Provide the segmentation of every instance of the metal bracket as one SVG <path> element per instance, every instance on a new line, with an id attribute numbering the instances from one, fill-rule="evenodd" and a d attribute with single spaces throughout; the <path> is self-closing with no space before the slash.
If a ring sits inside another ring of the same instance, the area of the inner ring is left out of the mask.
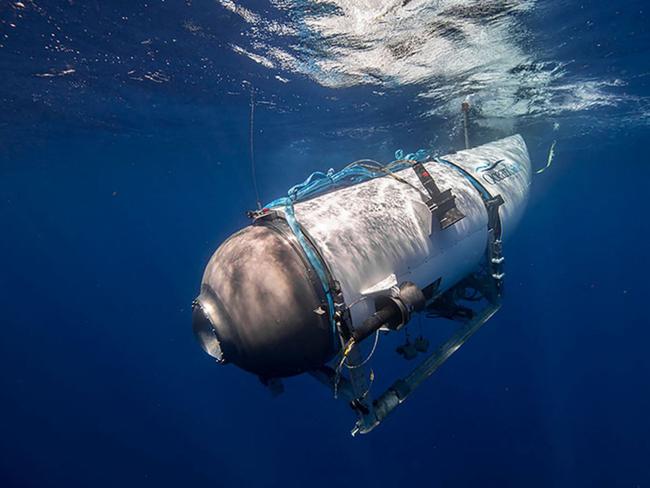
<path id="1" fill-rule="evenodd" d="M 487 255 L 488 267 L 491 277 L 495 280 L 497 293 L 501 295 L 502 289 L 502 285 L 505 274 L 503 270 L 505 260 L 502 250 L 502 241 L 501 237 L 502 233 L 501 225 L 501 221 L 498 214 L 499 208 L 504 202 L 500 194 L 495 197 L 485 200 L 485 204 L 488 214 L 488 238 Z"/>
<path id="2" fill-rule="evenodd" d="M 455 198 L 450 189 L 441 192 L 430 174 L 421 162 L 416 162 L 412 166 L 418 178 L 425 189 L 429 197 L 425 202 L 430 211 L 439 223 L 440 229 L 445 229 L 464 218 L 464 214 L 456 207 Z"/>

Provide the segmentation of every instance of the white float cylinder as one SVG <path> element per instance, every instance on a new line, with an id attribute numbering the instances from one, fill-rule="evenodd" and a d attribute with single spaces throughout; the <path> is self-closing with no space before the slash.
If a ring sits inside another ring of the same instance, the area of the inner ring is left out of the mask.
<path id="1" fill-rule="evenodd" d="M 441 191 L 451 189 L 456 198 L 456 206 L 466 217 L 444 230 L 438 228 L 420 194 L 413 186 L 426 193 L 413 169 L 405 169 L 395 173 L 402 179 L 408 181 L 409 185 L 389 176 L 374 179 L 295 204 L 296 218 L 324 259 L 334 278 L 340 283 L 346 302 L 350 307 L 353 324 L 359 324 L 375 311 L 373 301 L 364 298 L 398 283 L 410 281 L 423 288 L 440 279 L 440 291 L 444 291 L 475 270 L 487 249 L 488 216 L 485 203 L 471 178 L 475 179 L 494 197 L 500 195 L 504 201 L 499 210 L 503 237 L 507 238 L 516 227 L 526 205 L 531 175 L 529 155 L 523 137 L 517 135 L 439 158 L 462 168 L 468 175 L 454 166 L 437 161 L 425 163 L 425 167 Z"/>

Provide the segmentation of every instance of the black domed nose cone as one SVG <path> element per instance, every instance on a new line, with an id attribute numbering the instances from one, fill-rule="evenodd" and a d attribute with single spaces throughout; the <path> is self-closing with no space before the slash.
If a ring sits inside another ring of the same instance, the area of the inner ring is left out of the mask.
<path id="1" fill-rule="evenodd" d="M 223 353 L 216 331 L 208 316 L 203 304 L 197 299 L 193 304 L 192 319 L 193 331 L 197 340 L 205 352 L 216 359 L 219 363 L 224 363 L 225 359 Z"/>
<path id="2" fill-rule="evenodd" d="M 248 227 L 229 238 L 215 253 L 206 267 L 199 296 L 193 311 L 193 330 L 203 349 L 220 362 L 232 363 L 245 370 L 266 378 L 292 376 L 323 365 L 335 352 L 334 332 L 328 317 L 323 311 L 327 306 L 320 281 L 301 254 L 297 243 L 293 243 L 291 235 L 260 225 Z"/>

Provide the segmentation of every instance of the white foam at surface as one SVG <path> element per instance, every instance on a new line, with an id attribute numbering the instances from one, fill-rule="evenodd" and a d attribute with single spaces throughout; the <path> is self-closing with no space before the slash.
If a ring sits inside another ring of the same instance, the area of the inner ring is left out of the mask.
<path id="1" fill-rule="evenodd" d="M 424 112 L 444 115 L 457 113 L 461 101 L 470 94 L 479 102 L 483 118 L 508 118 L 541 114 L 552 115 L 562 112 L 573 112 L 615 105 L 622 100 L 610 91 L 621 80 L 591 80 L 580 82 L 566 80 L 566 64 L 539 60 L 525 48 L 528 34 L 522 26 L 522 16 L 534 12 L 537 0 L 486 2 L 475 0 L 415 0 L 408 2 L 401 0 L 273 0 L 272 5 L 291 19 L 284 23 L 268 20 L 230 0 L 218 0 L 223 7 L 240 16 L 248 25 L 252 48 L 233 47 L 235 51 L 267 67 L 305 75 L 324 86 L 334 88 L 371 84 L 387 88 L 418 84 L 423 102 L 427 102 Z M 299 40 L 288 45 L 286 36 L 297 36 Z"/>

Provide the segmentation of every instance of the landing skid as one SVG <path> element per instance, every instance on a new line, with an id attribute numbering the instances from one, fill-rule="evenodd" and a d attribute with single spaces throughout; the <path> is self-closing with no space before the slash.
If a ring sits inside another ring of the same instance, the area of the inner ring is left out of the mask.
<path id="1" fill-rule="evenodd" d="M 401 404 L 430 376 L 445 362 L 481 327 L 500 309 L 500 279 L 495 279 L 487 266 L 486 270 L 470 276 L 454 287 L 433 300 L 427 308 L 428 316 L 435 318 L 447 318 L 458 323 L 459 327 L 455 333 L 417 366 L 407 376 L 398 379 L 374 400 L 369 388 L 359 386 L 359 378 L 368 378 L 368 374 L 363 367 L 349 370 L 353 377 L 338 373 L 327 365 L 311 372 L 314 377 L 330 388 L 338 397 L 347 401 L 357 414 L 358 419 L 352 431 L 352 435 L 369 433 Z"/>

